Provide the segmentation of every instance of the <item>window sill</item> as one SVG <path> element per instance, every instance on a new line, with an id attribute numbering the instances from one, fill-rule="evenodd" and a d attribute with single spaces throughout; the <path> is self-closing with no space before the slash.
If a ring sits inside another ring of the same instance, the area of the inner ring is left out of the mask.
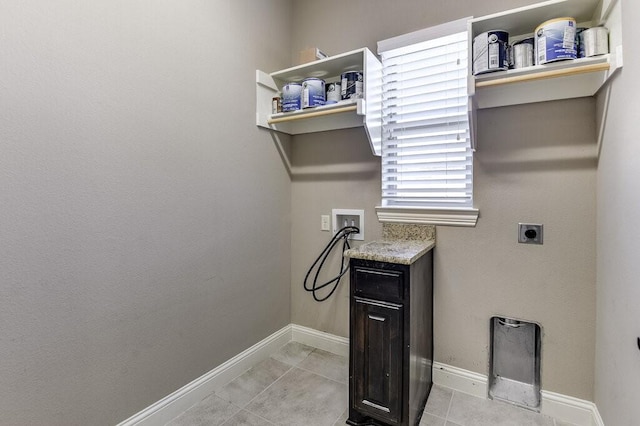
<path id="1" fill-rule="evenodd" d="M 448 226 L 475 227 L 479 214 L 479 210 L 471 208 L 461 208 L 457 209 L 453 208 L 442 209 L 432 208 L 398 207 L 389 207 L 377 206 L 376 211 L 379 221 L 385 223 L 405 223 Z"/>

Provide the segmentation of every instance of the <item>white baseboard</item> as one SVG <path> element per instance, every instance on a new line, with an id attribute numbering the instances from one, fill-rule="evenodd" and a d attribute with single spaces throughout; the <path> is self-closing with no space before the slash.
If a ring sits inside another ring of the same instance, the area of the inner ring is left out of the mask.
<path id="1" fill-rule="evenodd" d="M 541 395 L 541 413 L 562 421 L 581 426 L 604 426 L 596 405 L 592 402 L 556 393 L 542 390 Z M 464 393 L 483 398 L 487 398 L 488 392 L 488 376 L 440 363 L 434 361 L 433 368 L 433 383 Z"/>
<path id="2" fill-rule="evenodd" d="M 284 345 L 292 340 L 291 325 L 288 325 L 281 329 L 205 374 L 129 418 L 118 424 L 117 426 L 156 426 L 165 424 L 179 415 L 244 372 L 276 352 Z"/>
<path id="3" fill-rule="evenodd" d="M 587 401 L 556 393 L 542 390 L 541 392 L 542 400 L 542 408 L 541 412 L 549 416 L 560 420 L 578 425 L 593 426 L 604 426 L 596 406 L 593 402 Z"/>
<path id="4" fill-rule="evenodd" d="M 605 426 L 604 423 L 604 422 L 597 408 L 594 403 L 594 417 L 593 415 L 591 426 Z"/>
<path id="5" fill-rule="evenodd" d="M 334 335 L 298 325 L 292 324 L 292 340 L 298 342 L 339 355 L 349 357 L 349 339 L 347 338 Z"/>
<path id="6" fill-rule="evenodd" d="M 163 425 L 176 417 L 247 370 L 276 352 L 284 345 L 292 340 L 339 355 L 348 356 L 349 350 L 349 342 L 348 338 L 341 337 L 298 325 L 290 324 L 237 355 L 200 377 L 120 423 L 116 426 L 154 426 Z"/>
<path id="7" fill-rule="evenodd" d="M 487 377 L 481 374 L 462 369 L 437 362 L 433 362 L 433 382 L 444 387 L 482 398 L 487 398 L 488 392 Z"/>
<path id="8" fill-rule="evenodd" d="M 247 370 L 276 352 L 284 345 L 292 340 L 339 355 L 348 356 L 349 350 L 349 339 L 294 324 L 290 324 L 237 355 L 195 380 L 122 422 L 116 426 L 154 426 L 163 425 L 176 417 Z M 605 426 L 595 404 L 591 402 L 547 391 L 542 391 L 542 413 L 559 420 L 582 426 Z M 433 368 L 433 383 L 478 397 L 486 398 L 488 393 L 487 376 L 434 361 Z"/>

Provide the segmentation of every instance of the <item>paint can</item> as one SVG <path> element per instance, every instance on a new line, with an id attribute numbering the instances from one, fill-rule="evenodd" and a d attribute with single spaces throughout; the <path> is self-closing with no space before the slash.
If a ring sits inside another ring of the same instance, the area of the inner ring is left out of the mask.
<path id="1" fill-rule="evenodd" d="M 540 65 L 556 61 L 571 59 L 576 59 L 577 56 L 575 44 L 576 30 L 576 22 L 574 18 L 566 17 L 549 20 L 543 23 L 537 27 L 535 31 L 536 45 L 536 63 Z"/>
<path id="2" fill-rule="evenodd" d="M 508 39 L 509 35 L 508 32 L 500 30 L 493 30 L 481 34 L 475 37 L 473 41 L 473 74 L 476 75 L 484 73 L 505 70 L 509 69 L 509 64 L 507 56 Z"/>
<path id="3" fill-rule="evenodd" d="M 609 53 L 608 36 L 608 30 L 604 27 L 594 27 L 586 30 L 581 34 L 584 41 L 584 57 L 590 57 L 602 55 Z"/>
<path id="4" fill-rule="evenodd" d="M 360 71 L 350 71 L 341 73 L 341 100 L 355 99 L 359 99 L 363 98 L 364 94 L 363 73 Z"/>
<path id="5" fill-rule="evenodd" d="M 513 44 L 512 48 L 513 62 L 513 68 L 518 69 L 533 66 L 535 61 L 534 46 L 534 38 L 532 37 L 520 41 Z"/>
<path id="6" fill-rule="evenodd" d="M 326 92 L 326 100 L 325 104 L 335 104 L 341 100 L 341 82 L 331 82 L 325 84 Z"/>
<path id="7" fill-rule="evenodd" d="M 302 84 L 294 82 L 290 82 L 283 86 L 282 93 L 282 111 L 285 112 L 295 111 L 301 109 L 301 100 Z"/>
<path id="8" fill-rule="evenodd" d="M 580 27 L 576 29 L 576 38 L 575 36 L 576 44 L 576 57 L 579 58 L 585 57 L 584 48 L 584 38 L 582 33 L 589 28 Z"/>
<path id="9" fill-rule="evenodd" d="M 302 83 L 302 93 L 301 100 L 302 108 L 311 108 L 324 105 L 325 103 L 325 81 L 318 78 L 306 78 Z"/>
<path id="10" fill-rule="evenodd" d="M 282 100 L 280 96 L 277 96 L 272 98 L 272 114 L 281 113 L 282 111 Z"/>

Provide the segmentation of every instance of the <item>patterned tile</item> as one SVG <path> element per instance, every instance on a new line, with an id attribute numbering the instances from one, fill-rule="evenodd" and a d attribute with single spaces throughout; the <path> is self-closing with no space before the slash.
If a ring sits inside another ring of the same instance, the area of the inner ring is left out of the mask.
<path id="1" fill-rule="evenodd" d="M 303 369 L 313 372 L 333 380 L 346 384 L 348 383 L 349 373 L 348 358 L 343 356 L 336 355 L 319 349 L 314 349 L 303 361 L 299 363 L 297 367 Z"/>
<path id="2" fill-rule="evenodd" d="M 334 426 L 341 426 L 345 425 L 348 418 L 348 410 L 349 409 L 345 410 L 341 416 L 334 424 Z"/>
<path id="3" fill-rule="evenodd" d="M 284 363 L 292 365 L 296 365 L 305 359 L 315 348 L 308 346 L 301 343 L 292 341 L 285 345 L 276 353 L 272 357 L 272 358 Z"/>
<path id="4" fill-rule="evenodd" d="M 274 424 L 262 418 L 243 410 L 238 413 L 231 418 L 222 425 L 224 426 L 275 426 Z"/>
<path id="5" fill-rule="evenodd" d="M 298 368 L 293 368 L 280 379 L 255 398 L 245 409 L 279 425 L 300 426 L 298 425 L 332 426 L 342 413 L 346 410 L 348 401 L 348 389 L 345 385 Z"/>
<path id="6" fill-rule="evenodd" d="M 445 419 L 443 418 L 438 417 L 425 412 L 423 415 L 419 424 L 419 426 L 445 426 Z"/>
<path id="7" fill-rule="evenodd" d="M 348 358 L 336 355 L 295 342 L 290 342 L 274 355 L 251 369 L 167 424 L 167 426 L 241 426 L 285 426 L 289 425 L 336 426 L 344 425 L 348 417 Z M 419 426 L 576 426 L 506 403 L 467 395 L 435 384 L 430 394 Z"/>
<path id="8" fill-rule="evenodd" d="M 453 394 L 452 390 L 437 385 L 433 385 L 428 398 L 425 408 L 425 412 L 442 418 L 446 418 L 448 413 Z"/>
<path id="9" fill-rule="evenodd" d="M 167 426 L 212 426 L 221 425 L 227 420 L 234 416 L 240 409 L 228 402 L 214 395 L 211 395 L 192 407 L 181 415 L 167 424 Z"/>
<path id="10" fill-rule="evenodd" d="M 222 389 L 216 392 L 217 396 L 239 407 L 243 407 L 248 403 L 256 396 L 279 378 L 291 368 L 291 366 L 271 358 L 269 358 L 249 370 L 223 387 Z"/>

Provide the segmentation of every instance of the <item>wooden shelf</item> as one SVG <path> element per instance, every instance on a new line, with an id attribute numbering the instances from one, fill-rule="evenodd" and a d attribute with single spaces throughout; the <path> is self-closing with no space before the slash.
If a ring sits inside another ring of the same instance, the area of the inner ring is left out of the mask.
<path id="1" fill-rule="evenodd" d="M 355 100 L 350 100 L 338 103 L 290 112 L 273 114 L 271 116 L 267 121 L 269 125 L 306 119 L 352 112 L 357 113 L 358 106 Z"/>
<path id="2" fill-rule="evenodd" d="M 284 113 L 273 114 L 268 118 L 267 123 L 270 129 L 292 135 L 359 127 L 364 126 L 364 116 L 360 111 L 364 110 L 364 100 L 353 100 L 342 103 L 324 106 Z"/>
<path id="3" fill-rule="evenodd" d="M 258 126 L 292 135 L 358 127 L 364 126 L 374 155 L 380 155 L 381 143 L 381 63 L 367 48 L 360 49 L 268 74 L 258 69 L 256 73 L 257 95 L 256 122 Z M 271 114 L 271 100 L 288 82 L 299 82 L 308 77 L 321 78 L 328 82 L 339 81 L 341 74 L 346 71 L 362 71 L 364 80 L 364 99 L 343 101 L 333 104 L 285 113 Z"/>
<path id="4" fill-rule="evenodd" d="M 564 61 L 524 68 L 472 76 L 471 64 L 469 68 L 470 81 L 469 92 L 473 99 L 473 105 L 478 109 L 580 97 L 593 96 L 608 80 L 614 71 L 622 67 L 622 44 L 620 27 L 621 15 L 618 0 L 548 0 L 540 3 L 470 20 L 469 25 L 470 47 L 474 37 L 483 32 L 493 29 L 502 29 L 509 32 L 511 42 L 532 36 L 536 27 L 547 20 L 561 16 L 570 16 L 575 18 L 579 26 L 607 25 L 610 33 L 610 54 L 596 57 Z"/>
<path id="5" fill-rule="evenodd" d="M 604 56 L 566 61 L 514 70 L 502 71 L 475 77 L 475 85 L 474 104 L 479 109 L 503 106 L 589 96 L 593 96 L 607 80 L 611 67 L 609 54 Z"/>
<path id="6" fill-rule="evenodd" d="M 609 54 L 596 57 L 562 61 L 514 70 L 503 71 L 473 76 L 471 61 L 469 61 L 469 82 L 468 87 L 471 104 L 469 113 L 473 148 L 477 148 L 477 127 L 476 110 L 480 109 L 592 96 L 602 90 L 611 90 L 607 84 L 616 71 L 622 68 L 623 64 L 621 0 L 550 0 L 535 4 L 469 20 L 469 51 L 472 52 L 473 39 L 478 35 L 489 30 L 500 29 L 509 32 L 510 43 L 532 36 L 537 26 L 550 19 L 566 16 L 575 18 L 579 27 L 605 26 L 609 32 Z M 599 129 L 604 128 L 607 117 L 607 109 L 603 108 L 595 119 Z"/>

